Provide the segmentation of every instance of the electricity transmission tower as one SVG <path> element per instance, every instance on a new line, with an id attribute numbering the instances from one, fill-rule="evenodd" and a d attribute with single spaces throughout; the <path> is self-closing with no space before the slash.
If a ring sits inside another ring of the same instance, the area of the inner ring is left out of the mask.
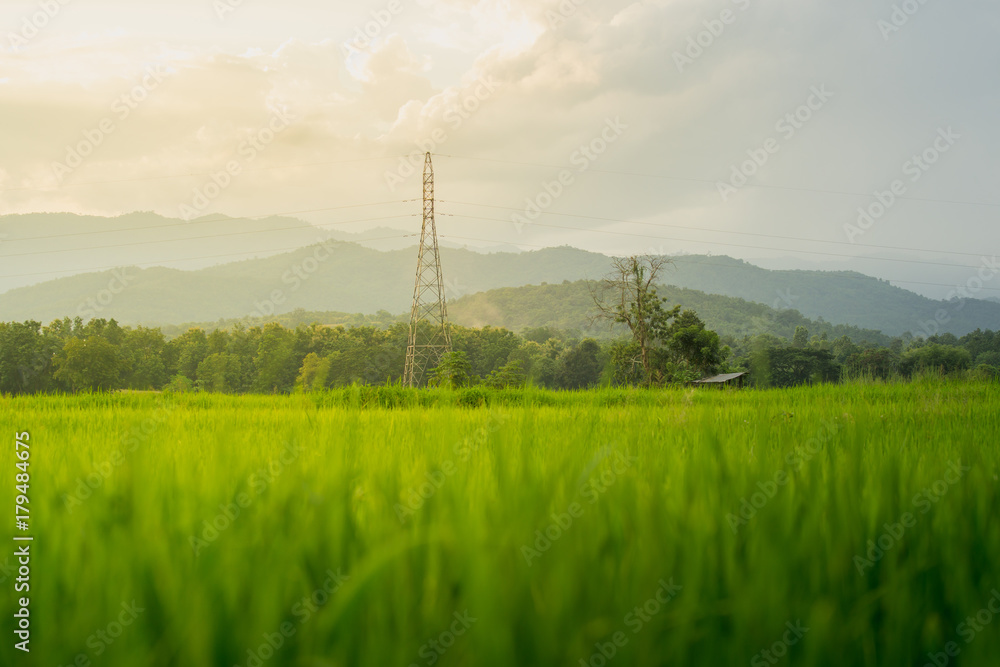
<path id="1" fill-rule="evenodd" d="M 442 356 L 451 351 L 451 339 L 447 318 L 447 311 L 434 212 L 434 176 L 430 152 L 425 155 L 423 202 L 423 219 L 410 324 L 410 333 L 403 380 L 408 387 L 417 387 L 424 383 L 426 372 L 437 366 Z"/>

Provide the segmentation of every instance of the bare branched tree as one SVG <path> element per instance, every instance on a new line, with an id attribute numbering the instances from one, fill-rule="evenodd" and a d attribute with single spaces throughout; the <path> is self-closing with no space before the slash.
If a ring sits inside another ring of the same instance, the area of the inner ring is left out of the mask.
<path id="1" fill-rule="evenodd" d="M 635 255 L 622 258 L 614 258 L 612 271 L 592 289 L 592 296 L 598 312 L 592 321 L 604 321 L 614 324 L 623 324 L 628 327 L 638 348 L 639 360 L 647 382 L 651 383 L 654 378 L 652 352 L 664 334 L 670 322 L 679 313 L 679 306 L 669 310 L 663 308 L 663 299 L 657 296 L 654 285 L 664 270 L 674 262 L 667 257 L 648 255 Z"/>

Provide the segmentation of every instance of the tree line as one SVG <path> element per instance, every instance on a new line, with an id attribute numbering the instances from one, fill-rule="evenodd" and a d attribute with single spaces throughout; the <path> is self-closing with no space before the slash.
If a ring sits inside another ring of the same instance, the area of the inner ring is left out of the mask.
<path id="1" fill-rule="evenodd" d="M 528 384 L 551 389 L 583 389 L 599 385 L 652 387 L 684 383 L 718 373 L 748 371 L 752 384 L 763 387 L 782 387 L 860 377 L 887 380 L 909 377 L 920 372 L 970 373 L 995 379 L 1000 373 L 1000 333 L 979 330 L 959 338 L 949 333 L 925 339 L 892 339 L 889 345 L 853 341 L 846 335 L 830 341 L 825 333 L 812 337 L 804 326 L 797 327 L 790 341 L 769 333 L 724 338 L 707 328 L 696 312 L 669 304 L 656 293 L 656 279 L 668 260 L 648 255 L 615 259 L 613 271 L 593 290 L 595 320 L 625 328 L 627 337 L 602 342 L 547 327 L 527 329 L 518 334 L 504 328 L 451 326 L 453 348 L 429 374 L 429 384 L 450 387 L 479 386 L 498 388 Z M 191 328 L 170 339 L 158 328 L 120 326 L 115 320 L 67 318 L 42 326 L 40 322 L 0 323 L 0 394 L 132 390 L 202 391 L 224 393 L 287 393 L 356 385 L 401 383 L 410 331 L 409 324 L 334 326 L 316 323 L 289 327 L 273 322 L 251 327 L 240 323 L 226 329 Z"/>

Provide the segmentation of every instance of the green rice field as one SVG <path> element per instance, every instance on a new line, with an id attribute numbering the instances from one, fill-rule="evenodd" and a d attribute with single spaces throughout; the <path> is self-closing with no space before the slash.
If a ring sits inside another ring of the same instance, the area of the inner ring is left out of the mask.
<path id="1" fill-rule="evenodd" d="M 730 665 L 996 665 L 1000 644 L 1000 384 L 926 379 L 909 384 L 853 384 L 767 391 L 619 390 L 561 393 L 532 390 L 449 392 L 357 387 L 316 395 L 250 396 L 151 393 L 0 398 L 0 429 L 5 434 L 0 499 L 8 511 L 0 562 L 4 635 L 0 663 L 48 666 L 305 666 Z M 29 451 L 28 531 L 15 529 L 17 451 Z M 19 598 L 29 596 L 30 655 L 16 650 Z M 17 548 L 30 543 L 30 592 L 16 593 Z M 16 433 L 31 435 L 18 449 Z"/>

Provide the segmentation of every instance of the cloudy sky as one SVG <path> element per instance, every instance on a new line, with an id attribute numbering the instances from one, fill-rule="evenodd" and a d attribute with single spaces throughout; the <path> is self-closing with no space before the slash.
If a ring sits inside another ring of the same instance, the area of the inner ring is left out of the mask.
<path id="1" fill-rule="evenodd" d="M 383 0 L 337 3 L 314 0 L 175 0 L 168 2 L 109 0 L 2 0 L 0 12 L 0 214 L 56 211 L 106 215 L 148 210 L 179 219 L 216 212 L 239 217 L 284 213 L 351 232 L 375 226 L 417 231 L 413 200 L 421 195 L 420 164 L 425 149 L 435 153 L 438 207 L 440 233 L 454 242 L 480 246 L 572 246 L 609 253 L 711 252 L 758 260 L 769 266 L 851 267 L 924 293 L 942 295 L 969 277 L 998 250 L 1000 154 L 1000 8 L 994 0 L 817 0 L 662 0 L 654 3 L 607 0 Z M 981 296 L 1000 296 L 1000 284 L 992 285 Z"/>

